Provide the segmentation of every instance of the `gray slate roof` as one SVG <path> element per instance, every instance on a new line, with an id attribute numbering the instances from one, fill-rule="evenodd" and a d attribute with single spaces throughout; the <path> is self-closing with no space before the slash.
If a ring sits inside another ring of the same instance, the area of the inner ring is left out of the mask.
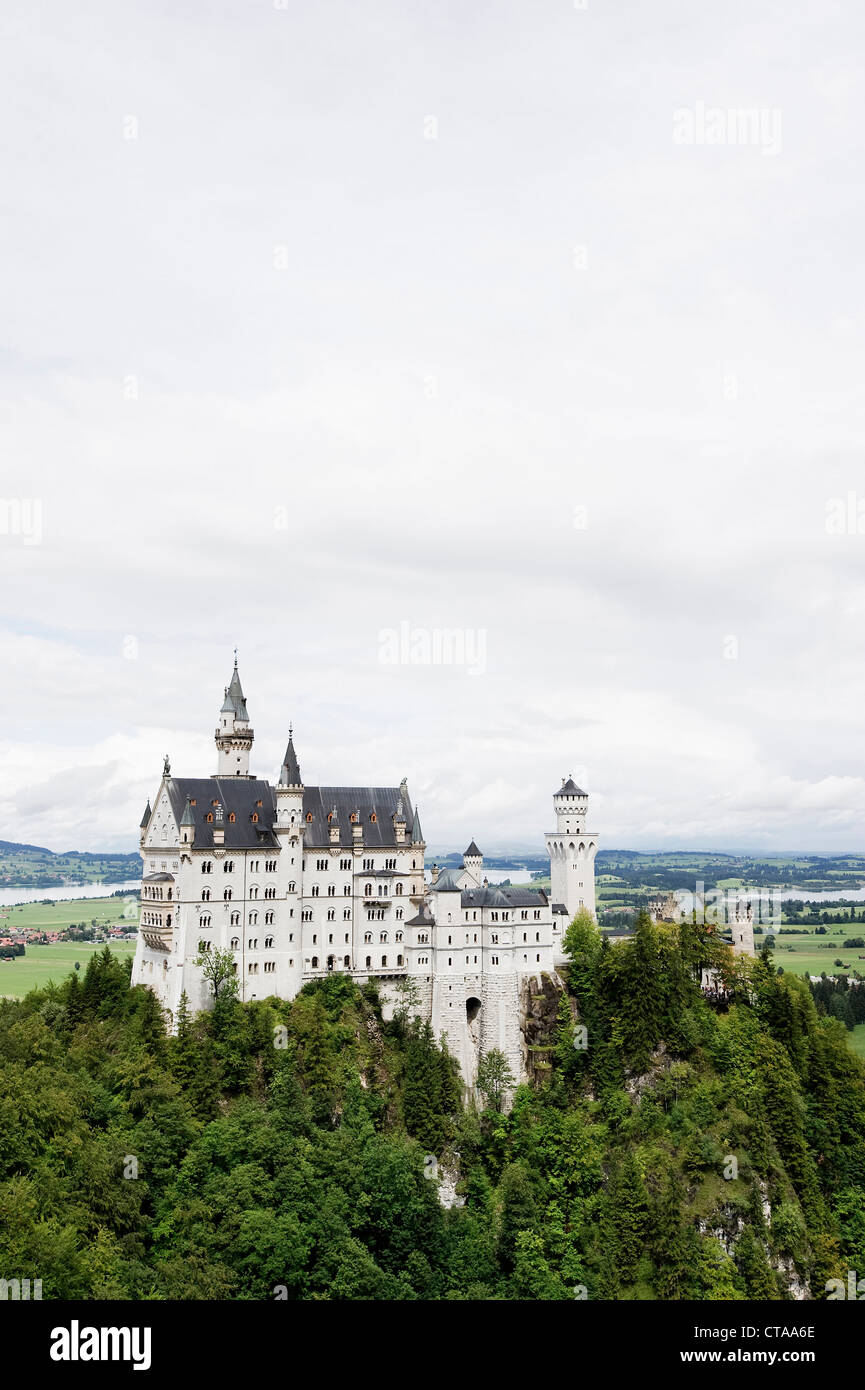
<path id="1" fill-rule="evenodd" d="M 588 794 L 576 785 L 572 778 L 568 778 L 556 792 L 555 795 L 576 795 L 585 796 Z"/>
<path id="2" fill-rule="evenodd" d="M 482 854 L 473 839 L 468 848 L 464 852 L 464 858 L 469 856 L 478 857 L 482 857 Z"/>
<path id="3" fill-rule="evenodd" d="M 271 828 L 275 818 L 274 794 L 269 784 L 262 780 L 237 777 L 213 778 L 171 778 L 166 785 L 176 821 L 181 822 L 188 797 L 196 803 L 190 809 L 194 819 L 196 848 L 212 848 L 214 824 L 207 823 L 207 814 L 216 810 L 210 803 L 216 798 L 223 808 L 224 845 L 226 849 L 271 848 L 279 844 Z M 251 818 L 257 811 L 259 822 L 255 824 Z M 233 812 L 236 822 L 231 823 L 229 817 Z"/>
<path id="4" fill-rule="evenodd" d="M 507 909 L 518 907 L 532 907 L 537 908 L 545 906 L 548 900 L 543 890 L 530 890 L 505 887 L 487 886 L 479 889 L 467 889 L 462 891 L 461 904 L 464 908 L 490 907 Z"/>
<path id="5" fill-rule="evenodd" d="M 169 778 L 166 784 L 176 822 L 181 823 L 188 798 L 196 803 L 190 809 L 195 829 L 195 848 L 212 848 L 214 824 L 206 822 L 207 813 L 216 811 L 211 802 L 218 799 L 223 809 L 224 844 L 226 849 L 279 848 L 279 841 L 273 830 L 276 814 L 274 790 L 266 780 L 237 777 L 210 778 Z M 328 813 L 336 808 L 340 835 L 339 846 L 348 849 L 353 845 L 351 814 L 357 809 L 363 830 L 363 845 L 371 849 L 396 846 L 393 818 L 400 795 L 400 787 L 305 787 L 303 795 L 304 845 L 311 850 L 331 845 Z M 413 812 L 404 789 L 402 793 L 409 816 Z M 259 818 L 256 824 L 250 818 L 257 812 Z M 307 823 L 305 818 L 310 812 L 313 820 Z"/>
<path id="6" fill-rule="evenodd" d="M 443 891 L 459 891 L 461 886 L 459 881 L 464 871 L 461 869 L 448 868 L 440 872 L 435 883 L 430 885 L 432 891 L 436 892 Z"/>
<path id="7" fill-rule="evenodd" d="M 405 787 L 305 787 L 303 798 L 304 820 L 311 812 L 313 820 L 305 826 L 304 844 L 308 847 L 324 847 L 330 844 L 330 824 L 326 816 L 336 807 L 340 833 L 339 844 L 348 849 L 353 843 L 351 816 L 357 810 L 363 831 L 363 845 L 369 848 L 396 846 L 394 816 L 401 795 L 407 819 L 412 815 L 412 808 Z M 373 813 L 377 820 L 370 820 Z"/>

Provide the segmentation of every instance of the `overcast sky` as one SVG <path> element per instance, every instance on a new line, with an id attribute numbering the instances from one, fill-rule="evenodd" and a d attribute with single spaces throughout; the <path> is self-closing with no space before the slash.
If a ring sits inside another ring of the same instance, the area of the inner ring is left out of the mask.
<path id="1" fill-rule="evenodd" d="M 255 733 L 253 770 L 275 780 L 291 721 L 307 783 L 408 783 L 432 847 L 543 847 L 554 787 L 570 772 L 590 791 L 590 823 L 604 847 L 865 850 L 865 443 L 862 8 L 856 1 L 734 0 L 730 3 L 540 0 L 150 3 L 9 1 L 0 44 L 2 456 L 0 837 L 63 849 L 131 848 L 167 751 L 179 776 L 215 772 L 214 728 L 235 645 Z M 449 629 L 456 665 L 430 662 L 436 630 Z"/>

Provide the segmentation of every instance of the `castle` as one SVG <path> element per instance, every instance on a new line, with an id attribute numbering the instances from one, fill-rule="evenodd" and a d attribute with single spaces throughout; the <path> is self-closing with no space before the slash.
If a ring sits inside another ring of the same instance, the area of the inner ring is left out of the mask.
<path id="1" fill-rule="evenodd" d="M 551 867 L 551 892 L 490 885 L 483 873 L 483 856 L 473 840 L 465 852 L 461 869 L 425 872 L 425 845 L 417 806 L 413 806 L 405 779 L 399 786 L 308 786 L 303 783 L 292 731 L 275 786 L 248 771 L 254 737 L 236 661 L 216 728 L 217 772 L 210 778 L 173 778 L 167 758 L 152 809 L 149 801 L 140 825 L 141 921 L 131 983 L 148 985 L 173 1016 L 185 991 L 193 1011 L 208 1007 L 211 993 L 196 959 L 213 948 L 233 953 L 240 1000 L 294 996 L 306 982 L 338 970 L 361 982 L 375 977 L 387 1007 L 393 1008 L 409 978 L 418 1009 L 458 1059 L 465 1082 L 473 1084 L 480 1054 L 501 1049 L 518 1079 L 525 1076 L 520 994 L 526 982 L 556 968 L 564 930 L 581 906 L 595 911 L 594 868 L 598 837 L 585 828 L 589 797 L 569 778 L 552 796 L 557 828 L 545 836 Z"/>

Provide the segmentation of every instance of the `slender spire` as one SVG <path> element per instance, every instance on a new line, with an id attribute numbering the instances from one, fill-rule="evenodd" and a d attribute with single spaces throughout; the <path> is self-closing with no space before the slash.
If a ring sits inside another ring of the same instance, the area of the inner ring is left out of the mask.
<path id="1" fill-rule="evenodd" d="M 195 822 L 192 806 L 191 797 L 187 796 L 186 801 L 186 805 L 180 823 L 181 827 L 188 826 L 194 826 Z"/>
<path id="2" fill-rule="evenodd" d="M 419 816 L 419 812 L 417 806 L 415 807 L 412 831 L 412 844 L 418 844 L 423 842 L 423 838 Z"/>
<path id="3" fill-rule="evenodd" d="M 140 827 L 142 830 L 146 828 L 152 815 L 151 806 L 148 798 L 146 807 L 140 823 Z"/>
<path id="4" fill-rule="evenodd" d="M 280 777 L 280 785 L 286 786 L 301 786 L 302 782 L 299 765 L 293 743 L 293 728 L 290 724 L 288 744 L 282 766 Z"/>

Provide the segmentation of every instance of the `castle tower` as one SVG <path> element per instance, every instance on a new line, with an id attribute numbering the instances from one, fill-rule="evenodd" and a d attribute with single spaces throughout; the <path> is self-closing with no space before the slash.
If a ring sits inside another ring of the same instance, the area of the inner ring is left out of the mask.
<path id="1" fill-rule="evenodd" d="M 249 777 L 249 760 L 255 732 L 249 727 L 249 718 L 239 676 L 235 651 L 235 662 L 230 684 L 225 689 L 225 697 L 220 712 L 220 721 L 215 733 L 215 740 L 218 753 L 218 766 L 216 775 L 220 777 Z"/>
<path id="2" fill-rule="evenodd" d="M 727 910 L 728 922 L 730 927 L 733 950 L 735 954 L 755 954 L 753 913 L 751 901 L 743 902 L 737 898 L 734 906 L 730 904 Z"/>
<path id="3" fill-rule="evenodd" d="M 556 831 L 544 835 L 551 866 L 551 896 L 554 912 L 563 905 L 567 924 L 582 907 L 595 914 L 595 891 L 594 862 L 597 849 L 597 836 L 586 829 L 588 796 L 569 776 L 552 798 L 557 821 Z"/>
<path id="4" fill-rule="evenodd" d="M 475 886 L 480 887 L 482 883 L 482 874 L 483 856 L 473 839 L 463 855 L 463 868 L 471 878 Z"/>

